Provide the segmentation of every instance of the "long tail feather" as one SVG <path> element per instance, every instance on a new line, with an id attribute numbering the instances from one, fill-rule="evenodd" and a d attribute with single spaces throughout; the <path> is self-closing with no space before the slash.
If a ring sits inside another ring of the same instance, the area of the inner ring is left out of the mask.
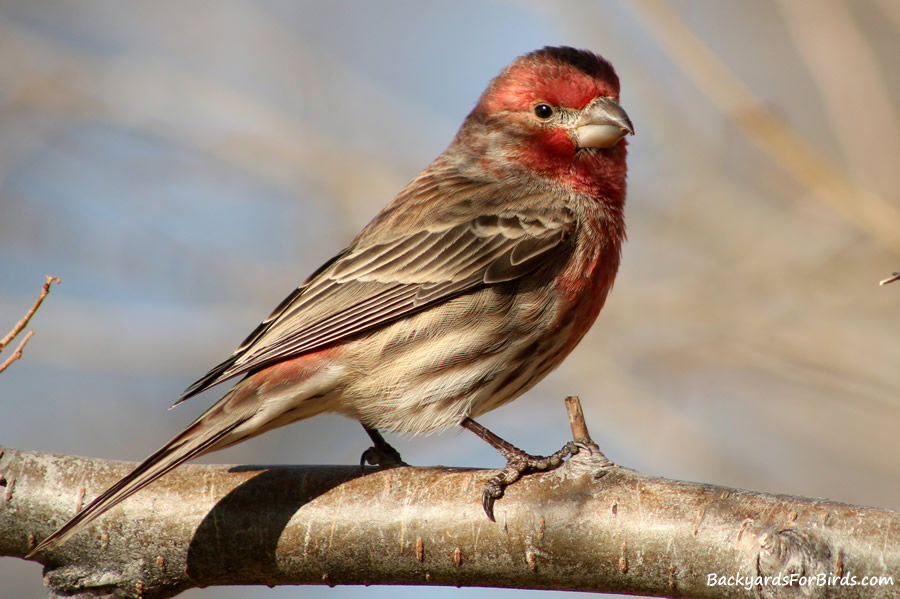
<path id="1" fill-rule="evenodd" d="M 215 420 L 215 405 L 209 411 L 199 418 L 190 426 L 160 449 L 147 458 L 131 472 L 100 495 L 59 529 L 41 542 L 36 548 L 26 555 L 26 559 L 42 551 L 56 547 L 82 529 L 99 516 L 183 463 L 210 451 L 226 436 L 244 421 L 243 417 L 221 427 L 212 426 L 207 420 Z"/>

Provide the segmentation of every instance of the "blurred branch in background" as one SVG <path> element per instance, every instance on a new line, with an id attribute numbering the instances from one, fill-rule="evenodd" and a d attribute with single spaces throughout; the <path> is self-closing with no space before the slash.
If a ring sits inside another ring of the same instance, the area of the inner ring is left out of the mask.
<path id="1" fill-rule="evenodd" d="M 0 342 L 0 352 L 2 352 L 10 342 L 16 338 L 27 325 L 49 293 L 51 284 L 52 283 L 60 284 L 60 278 L 47 275 L 46 280 L 38 297 L 26 314 L 11 330 Z M 13 354 L 0 365 L 0 372 L 2 372 L 13 362 L 21 358 L 23 350 L 25 346 L 34 333 L 31 329 L 21 341 Z"/>
<path id="2" fill-rule="evenodd" d="M 776 4 L 797 50 L 817 87 L 828 119 L 842 149 L 842 160 L 856 181 L 865 181 L 879 193 L 896 197 L 900 184 L 900 171 L 897 167 L 897 158 L 900 154 L 900 123 L 897 111 L 870 40 L 866 37 L 846 0 L 777 0 Z M 900 230 L 894 229 L 893 237 L 900 241 Z M 829 165 L 835 170 L 840 165 Z"/>
<path id="3" fill-rule="evenodd" d="M 886 278 L 879 282 L 879 284 L 883 286 L 884 285 L 900 280 L 900 272 L 894 272 L 891 277 Z"/>
<path id="4" fill-rule="evenodd" d="M 767 109 L 759 97 L 695 34 L 670 4 L 661 0 L 641 0 L 633 4 L 656 40 L 665 48 L 670 58 L 747 137 L 771 156 L 773 162 L 787 172 L 859 229 L 900 256 L 900 210 L 875 191 L 850 178 L 805 140 L 786 122 Z M 794 2 L 789 0 L 779 2 L 799 42 L 799 50 L 809 60 L 836 128 L 848 154 L 855 157 L 853 165 L 872 154 L 871 137 L 864 133 L 898 131 L 896 114 L 885 97 L 877 75 L 872 70 L 852 84 L 842 77 L 834 77 L 834 69 L 844 75 L 857 72 L 862 64 L 872 68 L 864 41 L 846 21 L 834 22 L 847 17 L 842 0 L 823 2 Z M 809 28 L 809 20 L 814 18 L 841 31 L 840 38 L 799 34 Z M 843 64 L 830 60 L 830 54 L 822 60 L 811 60 L 825 46 L 831 46 L 834 52 L 851 54 Z M 897 147 L 886 147 L 885 157 L 890 174 L 896 174 Z M 854 152 L 859 143 L 865 144 L 869 152 Z M 850 108 L 860 102 L 866 103 L 859 111 Z M 888 143 L 897 146 L 900 135 Z M 863 172 L 871 171 L 871 166 L 859 168 Z M 848 96 L 862 98 L 857 102 L 851 101 Z"/>
<path id="5" fill-rule="evenodd" d="M 39 36 L 13 22 L 0 20 L 0 54 L 19 57 L 24 60 L 0 62 L 0 88 L 11 91 L 0 118 L 15 118 L 25 111 L 39 111 L 54 115 L 60 127 L 71 127 L 80 122 L 102 121 L 149 134 L 207 154 L 293 194 L 302 185 L 312 185 L 335 199 L 364 195 L 362 189 L 396 188 L 405 182 L 388 160 L 377 160 L 374 156 L 354 154 L 340 139 L 268 102 L 262 97 L 162 62 L 132 57 L 123 58 L 79 51 L 46 36 Z M 303 45 L 302 40 L 290 36 L 291 54 L 298 62 L 316 53 Z M 347 177 L 345 164 L 355 164 L 354 176 Z M 249 8 L 241 13 L 249 19 L 260 16 Z M 358 207 L 347 206 L 347 220 Z M 275 25 L 264 22 L 257 26 L 269 28 Z M 52 127 L 44 135 L 54 135 Z M 6 161 L 13 168 L 19 163 Z"/>

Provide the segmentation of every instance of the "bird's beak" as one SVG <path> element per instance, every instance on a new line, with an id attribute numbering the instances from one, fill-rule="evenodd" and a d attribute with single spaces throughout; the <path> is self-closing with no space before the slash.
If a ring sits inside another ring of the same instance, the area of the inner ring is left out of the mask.
<path id="1" fill-rule="evenodd" d="M 598 97 L 585 106 L 580 117 L 575 125 L 574 135 L 577 148 L 610 148 L 617 144 L 625 135 L 634 134 L 634 128 L 628 116 L 618 103 L 607 97 Z"/>

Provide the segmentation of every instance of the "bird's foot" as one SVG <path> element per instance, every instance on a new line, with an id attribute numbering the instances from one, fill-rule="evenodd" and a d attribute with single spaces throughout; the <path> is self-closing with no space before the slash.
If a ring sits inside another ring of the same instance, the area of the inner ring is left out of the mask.
<path id="1" fill-rule="evenodd" d="M 503 495 L 505 488 L 520 479 L 523 474 L 551 470 L 562 464 L 565 458 L 578 452 L 580 447 L 576 442 L 570 441 L 558 451 L 548 456 L 535 456 L 513 447 L 517 453 L 507 456 L 507 464 L 504 469 L 488 480 L 485 484 L 482 496 L 482 505 L 487 516 L 491 521 L 495 521 L 493 510 L 494 502 Z"/>
<path id="2" fill-rule="evenodd" d="M 386 441 L 377 429 L 369 427 L 362 425 L 373 442 L 373 446 L 365 450 L 362 454 L 360 460 L 360 467 L 364 468 L 366 464 L 376 466 L 385 467 L 408 466 L 403 460 L 399 452 Z"/>
<path id="3" fill-rule="evenodd" d="M 494 502 L 503 495 L 505 488 L 518 480 L 523 474 L 551 470 L 562 464 L 565 458 L 579 451 L 584 444 L 573 441 L 568 442 L 562 449 L 548 456 L 535 456 L 527 453 L 504 440 L 470 418 L 466 418 L 462 421 L 461 425 L 475 434 L 492 446 L 508 461 L 504 469 L 486 482 L 482 497 L 482 505 L 487 516 L 491 521 L 495 521 L 493 510 Z"/>

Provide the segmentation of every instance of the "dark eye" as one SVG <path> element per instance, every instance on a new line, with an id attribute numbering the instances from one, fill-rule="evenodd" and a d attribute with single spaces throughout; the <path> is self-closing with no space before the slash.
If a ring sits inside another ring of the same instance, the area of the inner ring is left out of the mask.
<path id="1" fill-rule="evenodd" d="M 554 112 L 553 108 L 549 105 L 545 103 L 540 103 L 535 105 L 533 111 L 536 116 L 541 119 L 547 119 L 551 117 Z"/>

